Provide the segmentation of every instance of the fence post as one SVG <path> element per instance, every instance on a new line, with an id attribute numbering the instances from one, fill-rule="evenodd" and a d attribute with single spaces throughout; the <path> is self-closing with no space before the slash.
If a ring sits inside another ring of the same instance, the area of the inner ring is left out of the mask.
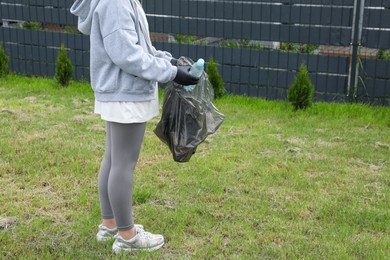
<path id="1" fill-rule="evenodd" d="M 352 54 L 351 52 L 350 62 L 348 82 L 347 95 L 347 99 L 352 102 L 355 100 L 356 96 L 358 81 L 359 56 L 359 52 L 361 44 L 361 37 L 363 24 L 364 4 L 364 0 L 354 0 L 354 11 L 352 29 L 351 42 Z"/>

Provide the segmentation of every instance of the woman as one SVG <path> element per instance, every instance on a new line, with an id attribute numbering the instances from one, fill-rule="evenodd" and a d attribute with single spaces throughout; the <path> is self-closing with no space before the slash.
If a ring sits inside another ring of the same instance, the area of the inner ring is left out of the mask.
<path id="1" fill-rule="evenodd" d="M 176 61 L 169 52 L 157 51 L 151 44 L 146 16 L 138 0 L 76 0 L 71 9 L 71 13 L 78 16 L 78 28 L 81 32 L 90 36 L 90 57 L 91 83 L 95 97 L 95 113 L 100 114 L 102 119 L 106 121 L 106 149 L 99 173 L 98 181 L 102 221 L 96 236 L 98 241 L 105 241 L 114 236 L 113 250 L 118 254 L 122 251 L 143 250 L 153 251 L 159 248 L 165 243 L 162 235 L 155 235 L 145 231 L 142 225 L 135 225 L 132 218 L 132 198 L 133 172 L 139 155 L 147 121 L 159 114 L 157 82 L 163 82 L 174 81 L 182 85 L 194 85 L 199 81 L 184 69 L 174 66 Z"/>

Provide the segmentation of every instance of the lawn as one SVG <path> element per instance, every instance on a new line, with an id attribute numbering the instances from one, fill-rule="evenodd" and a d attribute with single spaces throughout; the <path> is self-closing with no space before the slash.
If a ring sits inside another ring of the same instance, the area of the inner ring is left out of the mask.
<path id="1" fill-rule="evenodd" d="M 227 258 L 252 259 L 264 258 L 293 259 L 298 258 L 321 259 L 389 259 L 390 248 L 390 108 L 353 104 L 338 104 L 316 103 L 307 111 L 293 112 L 290 104 L 245 97 L 227 96 L 214 102 L 226 118 L 220 129 L 203 143 L 188 163 L 175 163 L 168 149 L 152 132 L 159 119 L 150 120 L 135 175 L 134 198 L 134 211 L 136 223 L 143 224 L 148 231 L 165 235 L 166 243 L 161 250 L 150 253 L 131 253 L 131 257 L 162 259 L 192 258 L 197 259 L 223 259 Z M 111 250 L 112 241 L 103 244 L 94 241 L 100 218 L 97 184 L 97 174 L 104 151 L 105 124 L 93 111 L 93 94 L 88 83 L 73 82 L 68 88 L 57 87 L 53 80 L 10 75 L 0 81 L 0 258 L 45 259 L 105 259 L 115 257 Z"/>

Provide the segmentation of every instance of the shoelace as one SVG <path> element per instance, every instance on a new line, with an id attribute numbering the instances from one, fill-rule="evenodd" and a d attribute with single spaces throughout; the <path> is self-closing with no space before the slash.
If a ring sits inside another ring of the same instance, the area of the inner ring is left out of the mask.
<path id="1" fill-rule="evenodd" d="M 137 234 L 141 237 L 144 237 L 148 239 L 152 239 L 153 237 L 151 233 L 144 230 L 141 231 Z"/>

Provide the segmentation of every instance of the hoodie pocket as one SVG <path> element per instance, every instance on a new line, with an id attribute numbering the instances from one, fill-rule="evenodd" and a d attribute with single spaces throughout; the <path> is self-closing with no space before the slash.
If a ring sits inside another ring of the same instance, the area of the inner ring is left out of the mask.
<path id="1" fill-rule="evenodd" d="M 96 75 L 90 75 L 93 77 L 91 77 L 93 81 L 93 86 L 95 86 L 95 91 L 99 93 L 110 93 L 118 91 L 119 87 L 119 82 L 118 82 L 120 71 L 119 69 L 109 69 L 103 70 L 102 68 L 101 73 L 96 73 Z"/>
<path id="2" fill-rule="evenodd" d="M 126 93 L 145 95 L 153 93 L 153 86 L 152 82 L 139 77 L 134 76 L 123 71 L 119 74 L 118 83 L 119 87 L 120 85 L 120 90 Z"/>

